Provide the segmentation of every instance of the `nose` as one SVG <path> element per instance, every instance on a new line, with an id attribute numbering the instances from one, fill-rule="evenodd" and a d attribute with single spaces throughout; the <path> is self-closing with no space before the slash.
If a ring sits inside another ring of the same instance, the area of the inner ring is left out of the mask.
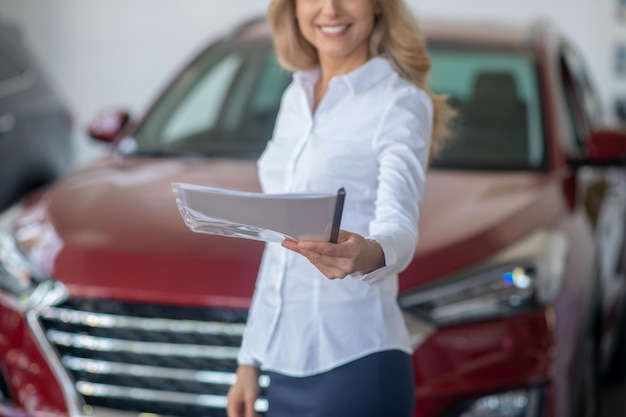
<path id="1" fill-rule="evenodd" d="M 340 14 L 340 0 L 322 0 L 322 13 L 327 16 L 331 16 L 334 17 Z"/>

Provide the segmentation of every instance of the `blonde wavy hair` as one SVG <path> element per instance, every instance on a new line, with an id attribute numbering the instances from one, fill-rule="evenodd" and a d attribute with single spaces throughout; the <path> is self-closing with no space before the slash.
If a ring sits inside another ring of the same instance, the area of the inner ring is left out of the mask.
<path id="1" fill-rule="evenodd" d="M 380 14 L 376 16 L 375 26 L 370 36 L 370 56 L 383 54 L 387 57 L 400 75 L 430 95 L 434 109 L 433 131 L 430 152 L 431 156 L 437 153 L 451 134 L 451 124 L 456 113 L 449 105 L 447 96 L 435 95 L 430 91 L 429 82 L 431 63 L 417 20 L 403 0 L 370 0 L 380 9 Z M 298 27 L 295 11 L 295 0 L 271 0 L 268 11 L 268 20 L 272 31 L 279 60 L 286 69 L 294 71 L 310 70 L 319 67 L 319 62 L 316 48 L 304 38 Z"/>

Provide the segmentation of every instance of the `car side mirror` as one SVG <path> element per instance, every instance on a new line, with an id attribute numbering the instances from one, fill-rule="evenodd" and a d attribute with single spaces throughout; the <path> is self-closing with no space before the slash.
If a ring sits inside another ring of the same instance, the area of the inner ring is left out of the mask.
<path id="1" fill-rule="evenodd" d="M 124 111 L 113 111 L 104 113 L 95 118 L 93 122 L 89 125 L 88 132 L 91 137 L 96 140 L 111 143 L 117 139 L 130 120 L 130 116 L 128 112 Z"/>
<path id="2" fill-rule="evenodd" d="M 585 161 L 581 164 L 586 165 L 615 166 L 626 166 L 626 131 L 606 129 L 597 129 L 592 131 L 586 144 L 585 149 Z"/>

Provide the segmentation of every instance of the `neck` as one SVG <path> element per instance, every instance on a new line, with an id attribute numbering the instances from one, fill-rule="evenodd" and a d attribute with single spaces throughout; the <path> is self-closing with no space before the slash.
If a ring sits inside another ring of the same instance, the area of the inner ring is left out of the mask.
<path id="1" fill-rule="evenodd" d="M 346 74 L 358 68 L 370 59 L 369 50 L 365 49 L 363 52 L 348 59 L 344 58 L 336 58 L 323 55 L 319 56 L 321 75 L 315 87 L 314 109 L 316 108 L 328 89 L 328 84 L 332 78 Z"/>
<path id="2" fill-rule="evenodd" d="M 358 68 L 370 59 L 370 55 L 369 50 L 365 49 L 359 53 L 347 58 L 339 58 L 323 55 L 319 55 L 319 59 L 321 72 L 321 76 L 320 81 L 327 85 L 330 80 L 334 77 L 340 76 L 350 72 Z"/>

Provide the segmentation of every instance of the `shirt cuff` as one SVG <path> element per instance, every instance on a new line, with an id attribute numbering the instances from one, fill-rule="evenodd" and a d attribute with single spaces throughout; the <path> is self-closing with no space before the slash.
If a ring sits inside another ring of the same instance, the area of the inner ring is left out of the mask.
<path id="1" fill-rule="evenodd" d="M 368 236 L 368 239 L 375 241 L 381 246 L 384 256 L 385 262 L 385 266 L 366 274 L 360 273 L 355 273 L 350 275 L 351 277 L 371 284 L 382 281 L 387 277 L 393 275 L 395 271 L 395 267 L 397 263 L 397 255 L 393 249 L 391 241 L 388 237 L 381 235 Z"/>
<path id="2" fill-rule="evenodd" d="M 253 357 L 250 353 L 243 349 L 240 349 L 238 355 L 237 361 L 238 365 L 244 365 L 251 366 L 260 367 L 260 362 Z"/>

